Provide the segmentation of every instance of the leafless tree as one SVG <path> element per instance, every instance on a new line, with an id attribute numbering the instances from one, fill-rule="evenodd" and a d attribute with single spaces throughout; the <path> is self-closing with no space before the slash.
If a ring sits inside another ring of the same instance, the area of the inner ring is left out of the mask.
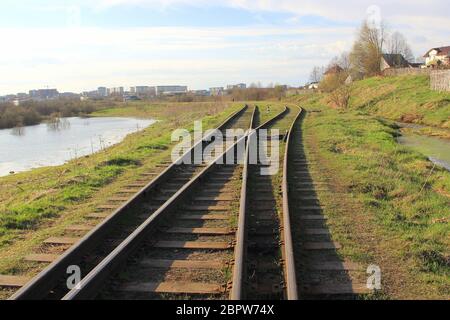
<path id="1" fill-rule="evenodd" d="M 309 81 L 312 83 L 320 82 L 322 80 L 324 72 L 324 68 L 323 67 L 315 66 L 312 71 L 310 75 Z"/>
<path id="2" fill-rule="evenodd" d="M 410 47 L 405 37 L 402 33 L 398 32 L 394 32 L 390 37 L 388 41 L 388 53 L 393 54 L 401 54 L 406 60 L 410 62 L 414 62 L 414 56 Z"/>
<path id="3" fill-rule="evenodd" d="M 358 32 L 356 41 L 355 41 L 350 57 L 351 64 L 355 72 L 370 76 L 378 74 L 380 71 L 380 62 L 387 36 L 386 26 L 383 22 L 377 27 L 369 24 L 368 21 L 364 21 Z"/>
<path id="4" fill-rule="evenodd" d="M 351 69 L 351 65 L 350 54 L 349 52 L 343 52 L 339 57 L 337 61 L 337 64 L 345 71 L 347 71 Z"/>

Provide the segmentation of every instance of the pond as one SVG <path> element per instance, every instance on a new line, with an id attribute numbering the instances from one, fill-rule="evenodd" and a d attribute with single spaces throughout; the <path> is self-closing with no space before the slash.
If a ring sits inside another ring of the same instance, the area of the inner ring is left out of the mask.
<path id="1" fill-rule="evenodd" d="M 404 145 L 408 146 L 425 155 L 435 164 L 450 170 L 450 140 L 436 137 L 415 134 L 404 131 L 402 131 L 402 136 L 398 138 L 398 142 Z"/>
<path id="2" fill-rule="evenodd" d="M 37 125 L 19 128 L 0 130 L 0 176 L 4 176 L 14 172 L 20 172 L 40 167 L 61 165 L 70 160 L 79 157 L 88 155 L 120 142 L 129 134 L 143 129 L 155 123 L 155 120 L 111 117 L 85 118 L 71 117 Z"/>

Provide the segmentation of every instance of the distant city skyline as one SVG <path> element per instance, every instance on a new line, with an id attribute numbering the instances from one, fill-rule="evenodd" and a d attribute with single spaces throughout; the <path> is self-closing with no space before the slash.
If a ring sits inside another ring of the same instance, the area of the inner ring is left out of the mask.
<path id="1" fill-rule="evenodd" d="M 315 1 L 299 0 L 104 0 L 97 1 L 77 0 L 66 2 L 55 0 L 3 0 L 0 6 L 0 35 L 5 48 L 0 54 L 0 95 L 23 92 L 35 88 L 57 88 L 62 92 L 80 92 L 100 87 L 116 87 L 125 85 L 185 85 L 192 89 L 201 89 L 242 82 L 249 84 L 259 81 L 263 84 L 276 83 L 298 86 L 306 83 L 313 65 L 326 65 L 332 57 L 350 48 L 357 28 L 367 15 L 374 15 L 387 21 L 391 29 L 401 31 L 410 43 L 415 56 L 423 55 L 429 48 L 448 45 L 448 32 L 450 4 L 447 0 L 410 1 L 406 4 L 400 0 L 376 0 L 348 1 L 337 4 L 330 0 Z"/>
<path id="2" fill-rule="evenodd" d="M 159 89 L 160 90 L 166 91 L 166 89 L 176 87 L 175 90 L 182 89 L 186 92 L 191 91 L 208 91 L 211 89 L 222 88 L 222 90 L 243 89 L 247 89 L 247 84 L 243 83 L 238 83 L 236 84 L 227 84 L 220 87 L 200 88 L 193 89 L 188 86 L 175 84 L 167 85 L 135 85 L 131 86 L 123 85 L 115 87 L 98 86 L 97 88 L 84 89 L 80 91 L 70 90 L 61 90 L 57 87 L 35 88 L 26 90 L 19 92 L 12 92 L 5 94 L 0 94 L 0 97 L 11 96 L 19 96 L 26 95 L 31 97 L 39 91 L 47 91 L 58 92 L 58 94 L 70 93 L 77 94 L 81 95 L 85 93 L 98 92 L 100 96 L 106 96 L 108 92 L 121 89 L 123 93 L 143 93 L 139 90 L 155 89 L 155 95 Z"/>

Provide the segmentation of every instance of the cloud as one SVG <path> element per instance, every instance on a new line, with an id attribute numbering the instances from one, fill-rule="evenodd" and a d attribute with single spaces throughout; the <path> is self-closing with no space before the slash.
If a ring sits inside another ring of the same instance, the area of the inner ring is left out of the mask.
<path id="1" fill-rule="evenodd" d="M 410 16 L 410 15 L 426 17 L 448 17 L 447 13 L 449 9 L 448 1 L 444 0 L 428 0 L 425 4 L 423 0 L 409 0 L 406 6 L 404 0 L 372 0 L 344 1 L 337 3 L 333 0 L 323 0 L 317 1 L 305 0 L 209 0 L 102 0 L 94 5 L 98 8 L 108 8 L 116 6 L 130 5 L 137 6 L 149 6 L 154 8 L 175 6 L 180 5 L 186 5 L 200 7 L 208 6 L 231 7 L 251 11 L 284 12 L 299 16 L 310 15 L 314 15 L 328 18 L 337 21 L 360 20 L 365 16 L 369 8 L 375 6 L 380 8 L 382 16 L 387 18 L 392 17 Z"/>
<path id="2" fill-rule="evenodd" d="M 0 73 L 9 75 L 9 82 L 0 84 L 1 94 L 47 86 L 57 86 L 62 90 L 86 90 L 101 85 L 109 86 L 146 84 L 183 83 L 199 88 L 239 81 L 251 82 L 256 81 L 296 84 L 302 83 L 312 64 L 317 64 L 349 45 L 353 32 L 352 28 L 343 28 L 339 31 L 341 36 L 347 37 L 347 42 L 336 38 L 334 28 L 297 28 L 255 26 L 249 27 L 214 28 L 196 27 L 159 27 L 112 29 L 101 28 L 43 29 L 0 29 L 3 41 L 9 44 L 9 50 L 0 55 Z M 26 37 L 28 41 L 20 41 Z"/>
<path id="3" fill-rule="evenodd" d="M 424 1 L 410 0 L 406 6 L 403 1 L 371 0 L 337 2 L 329 0 L 316 1 L 308 0 L 149 0 L 107 0 L 95 1 L 80 0 L 72 3 L 79 5 L 82 10 L 107 11 L 112 7 L 133 6 L 162 10 L 173 7 L 192 6 L 219 10 L 224 7 L 249 11 L 257 15 L 261 13 L 286 13 L 283 25 L 254 25 L 243 27 L 189 27 L 144 27 L 140 28 L 82 27 L 77 21 L 79 11 L 74 6 L 70 12 L 74 18 L 70 28 L 63 29 L 49 28 L 0 28 L 2 42 L 8 44 L 8 50 L 4 50 L 0 56 L 0 74 L 8 74 L 8 81 L 0 82 L 0 95 L 45 86 L 56 86 L 62 90 L 88 90 L 100 85 L 113 86 L 124 85 L 182 83 L 197 88 L 220 85 L 230 82 L 276 82 L 297 85 L 306 81 L 313 65 L 326 65 L 330 58 L 351 47 L 357 25 L 365 17 L 367 10 L 374 2 L 380 9 L 381 17 L 387 19 L 391 27 L 404 33 L 418 56 L 431 47 L 448 44 L 448 2 L 435 0 Z M 308 26 L 309 16 L 322 17 L 323 22 L 319 27 L 312 23 Z M 65 12 L 66 7 L 57 7 Z"/>

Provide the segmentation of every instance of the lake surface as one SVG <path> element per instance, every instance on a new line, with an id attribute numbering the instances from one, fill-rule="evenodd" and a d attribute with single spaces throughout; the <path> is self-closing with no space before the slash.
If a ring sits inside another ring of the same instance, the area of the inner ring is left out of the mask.
<path id="1" fill-rule="evenodd" d="M 450 170 L 450 141 L 443 139 L 435 137 L 412 134 L 403 133 L 403 136 L 398 138 L 398 142 L 402 144 L 410 147 L 427 156 L 431 161 L 440 166 Z"/>
<path id="2" fill-rule="evenodd" d="M 61 121 L 20 128 L 0 130 L 0 176 L 8 175 L 11 171 L 20 172 L 40 167 L 61 165 L 72 159 L 91 154 L 122 141 L 129 134 L 141 130 L 155 123 L 155 120 L 151 120 L 128 118 L 104 117 L 96 118 L 84 118 L 73 117 L 60 119 Z"/>

